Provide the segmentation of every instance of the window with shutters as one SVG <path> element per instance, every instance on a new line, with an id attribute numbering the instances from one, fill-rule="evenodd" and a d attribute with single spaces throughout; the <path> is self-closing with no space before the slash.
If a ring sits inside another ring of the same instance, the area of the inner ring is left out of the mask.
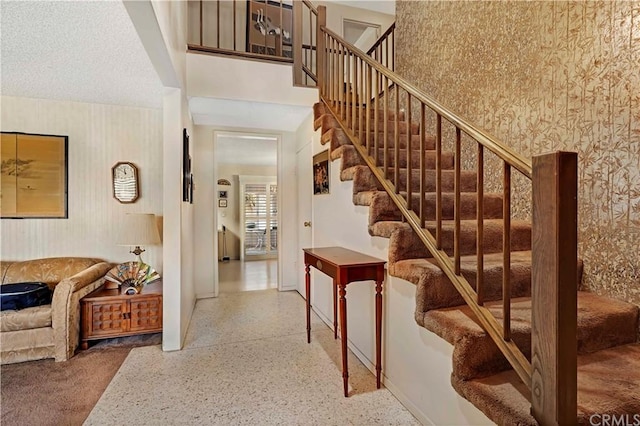
<path id="1" fill-rule="evenodd" d="M 250 256 L 273 256 L 277 254 L 278 242 L 278 227 L 277 184 L 274 178 L 263 178 L 247 176 L 241 176 L 241 185 L 243 205 L 242 210 L 243 244 L 243 257 Z"/>

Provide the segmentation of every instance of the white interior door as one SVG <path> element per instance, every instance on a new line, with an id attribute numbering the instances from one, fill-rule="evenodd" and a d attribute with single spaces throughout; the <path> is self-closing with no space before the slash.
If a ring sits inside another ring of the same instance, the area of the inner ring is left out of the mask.
<path id="1" fill-rule="evenodd" d="M 312 232 L 312 195 L 313 191 L 312 168 L 312 143 L 310 142 L 297 152 L 296 178 L 297 176 L 298 206 L 297 210 L 298 224 L 298 272 L 299 276 L 298 283 L 298 291 L 304 298 L 305 294 L 304 259 L 302 249 L 312 247 L 313 243 Z"/>

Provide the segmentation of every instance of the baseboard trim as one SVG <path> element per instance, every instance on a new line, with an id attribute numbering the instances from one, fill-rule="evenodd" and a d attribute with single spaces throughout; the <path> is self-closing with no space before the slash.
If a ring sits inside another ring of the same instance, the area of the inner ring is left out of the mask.
<path id="1" fill-rule="evenodd" d="M 196 299 L 201 299 L 212 298 L 216 297 L 214 292 L 209 292 L 205 293 L 201 293 L 196 295 Z"/>
<path id="2" fill-rule="evenodd" d="M 423 412 L 402 392 L 399 389 L 384 373 L 384 359 L 383 362 L 383 370 L 381 380 L 381 382 L 402 405 L 423 425 L 435 425 L 435 423 Z M 375 364 L 365 356 L 353 343 L 349 338 L 346 343 L 348 347 L 373 375 L 375 378 Z M 331 320 L 318 310 L 312 307 L 313 312 L 333 331 L 333 320 Z"/>

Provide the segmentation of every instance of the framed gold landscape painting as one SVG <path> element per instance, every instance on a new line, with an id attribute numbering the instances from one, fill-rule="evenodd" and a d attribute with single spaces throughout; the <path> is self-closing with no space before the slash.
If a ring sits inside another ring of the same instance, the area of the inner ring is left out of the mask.
<path id="1" fill-rule="evenodd" d="M 67 218 L 67 151 L 68 137 L 2 132 L 0 151 L 1 163 L 0 186 L 0 217 L 5 218 Z"/>

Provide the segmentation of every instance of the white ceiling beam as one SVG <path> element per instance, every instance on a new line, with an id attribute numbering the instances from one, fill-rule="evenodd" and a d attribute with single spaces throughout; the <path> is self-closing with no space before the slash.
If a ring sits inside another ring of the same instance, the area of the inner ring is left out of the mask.
<path id="1" fill-rule="evenodd" d="M 150 0 L 125 0 L 123 3 L 146 51 L 152 64 L 156 71 L 163 85 L 167 87 L 180 88 L 179 78 L 173 66 L 170 54 L 165 43 L 156 15 Z"/>

